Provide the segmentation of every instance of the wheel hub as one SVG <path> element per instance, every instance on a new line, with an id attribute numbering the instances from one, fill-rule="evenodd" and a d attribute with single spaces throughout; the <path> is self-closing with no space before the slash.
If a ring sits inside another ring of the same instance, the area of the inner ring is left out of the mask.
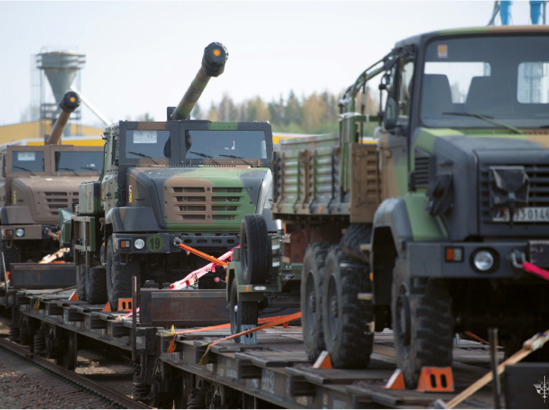
<path id="1" fill-rule="evenodd" d="M 308 301 L 308 308 L 309 312 L 314 313 L 316 312 L 316 299 L 314 294 L 312 292 L 309 296 Z"/>
<path id="2" fill-rule="evenodd" d="M 338 316 L 338 308 L 337 297 L 333 296 L 330 301 L 330 312 L 332 317 L 337 318 Z"/>

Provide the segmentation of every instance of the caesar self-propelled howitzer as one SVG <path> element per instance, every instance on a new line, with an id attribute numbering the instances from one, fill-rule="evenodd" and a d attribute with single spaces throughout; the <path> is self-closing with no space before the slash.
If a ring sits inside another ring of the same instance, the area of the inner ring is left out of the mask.
<path id="1" fill-rule="evenodd" d="M 103 156 L 101 147 L 62 145 L 61 140 L 71 114 L 80 104 L 78 93 L 68 91 L 60 104 L 60 113 L 53 127 L 50 135 L 46 135 L 43 144 L 29 145 L 18 144 L 6 145 L 0 148 L 1 175 L 0 180 L 0 196 L 3 200 L 0 209 L 2 264 L 4 290 L 13 287 L 44 288 L 75 284 L 73 266 L 68 264 L 58 271 L 67 271 L 65 276 L 61 273 L 48 272 L 48 267 L 38 266 L 37 262 L 42 261 L 48 256 L 64 257 L 64 261 L 70 261 L 70 253 L 61 251 L 59 238 L 60 224 L 59 209 L 70 208 L 77 199 L 79 184 L 97 178 L 101 169 Z M 7 272 L 11 273 L 9 282 Z"/>
<path id="2" fill-rule="evenodd" d="M 192 110 L 209 80 L 223 72 L 228 53 L 221 43 L 211 43 L 205 50 L 201 68 L 177 107 L 168 109 L 168 121 L 120 121 L 105 129 L 105 160 L 100 180 L 80 186 L 79 204 L 73 223 L 72 239 L 78 271 L 79 297 L 93 303 L 105 303 L 108 299 L 112 309 L 118 309 L 118 302 L 131 296 L 132 276 L 136 276 L 140 285 L 164 287 L 203 266 L 208 262 L 194 254 L 188 254 L 181 249 L 180 243 L 218 257 L 238 245 L 241 219 L 247 214 L 268 214 L 271 195 L 271 174 L 269 166 L 273 151 L 271 126 L 266 122 L 216 122 L 189 119 Z"/>

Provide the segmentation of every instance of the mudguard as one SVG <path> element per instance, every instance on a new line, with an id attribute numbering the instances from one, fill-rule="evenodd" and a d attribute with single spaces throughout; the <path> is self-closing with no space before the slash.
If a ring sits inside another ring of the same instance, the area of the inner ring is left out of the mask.
<path id="1" fill-rule="evenodd" d="M 7 206 L 0 208 L 0 219 L 2 224 L 33 224 L 35 223 L 29 208 L 26 206 Z"/>
<path id="2" fill-rule="evenodd" d="M 112 224 L 113 232 L 123 232 L 127 233 L 132 232 L 146 232 L 148 231 L 157 232 L 162 229 L 157 225 L 155 216 L 151 207 L 117 207 L 108 211 L 105 218 L 107 224 Z"/>
<path id="3" fill-rule="evenodd" d="M 374 216 L 374 223 L 372 241 L 371 264 L 374 276 L 374 304 L 386 305 L 390 303 L 392 279 L 392 270 L 397 257 L 406 257 L 406 242 L 441 241 L 447 238 L 447 232 L 439 217 L 432 217 L 427 210 L 428 198 L 423 194 L 410 194 L 397 198 L 389 198 L 381 203 Z M 387 261 L 375 260 L 375 254 L 380 258 L 393 258 Z M 391 247 L 395 249 L 382 249 L 386 247 Z"/>

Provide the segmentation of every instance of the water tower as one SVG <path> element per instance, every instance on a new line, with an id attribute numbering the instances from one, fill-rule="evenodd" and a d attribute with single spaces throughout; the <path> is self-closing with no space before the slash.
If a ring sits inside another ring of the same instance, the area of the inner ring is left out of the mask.
<path id="1" fill-rule="evenodd" d="M 36 55 L 36 66 L 40 71 L 40 134 L 39 138 L 43 139 L 47 131 L 46 123 L 50 120 L 53 125 L 59 113 L 59 109 L 58 105 L 61 101 L 65 93 L 69 90 L 75 79 L 81 80 L 79 74 L 85 63 L 85 55 L 67 51 L 55 51 L 51 52 L 44 52 Z M 46 78 L 50 85 L 55 102 L 46 102 Z M 71 115 L 71 122 L 76 122 L 80 128 L 81 112 L 79 108 Z M 70 134 L 70 127 L 66 127 L 65 135 Z M 81 89 L 78 83 L 76 88 Z"/>

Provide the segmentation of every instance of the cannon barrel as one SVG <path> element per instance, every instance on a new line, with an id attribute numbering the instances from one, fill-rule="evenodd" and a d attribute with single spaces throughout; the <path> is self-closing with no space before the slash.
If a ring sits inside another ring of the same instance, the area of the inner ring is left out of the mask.
<path id="1" fill-rule="evenodd" d="M 225 64 L 228 57 L 228 52 L 224 45 L 218 42 L 212 42 L 205 48 L 201 66 L 190 86 L 176 108 L 171 117 L 172 120 L 184 120 L 189 119 L 191 112 L 206 86 L 211 77 L 216 77 L 223 73 Z"/>
<path id="2" fill-rule="evenodd" d="M 63 134 L 68 121 L 71 114 L 80 104 L 80 100 L 79 96 L 76 92 L 72 91 L 68 91 L 64 96 L 62 100 L 59 105 L 61 111 L 53 127 L 50 136 L 46 135 L 44 140 L 45 145 L 56 145 L 60 143 Z"/>

